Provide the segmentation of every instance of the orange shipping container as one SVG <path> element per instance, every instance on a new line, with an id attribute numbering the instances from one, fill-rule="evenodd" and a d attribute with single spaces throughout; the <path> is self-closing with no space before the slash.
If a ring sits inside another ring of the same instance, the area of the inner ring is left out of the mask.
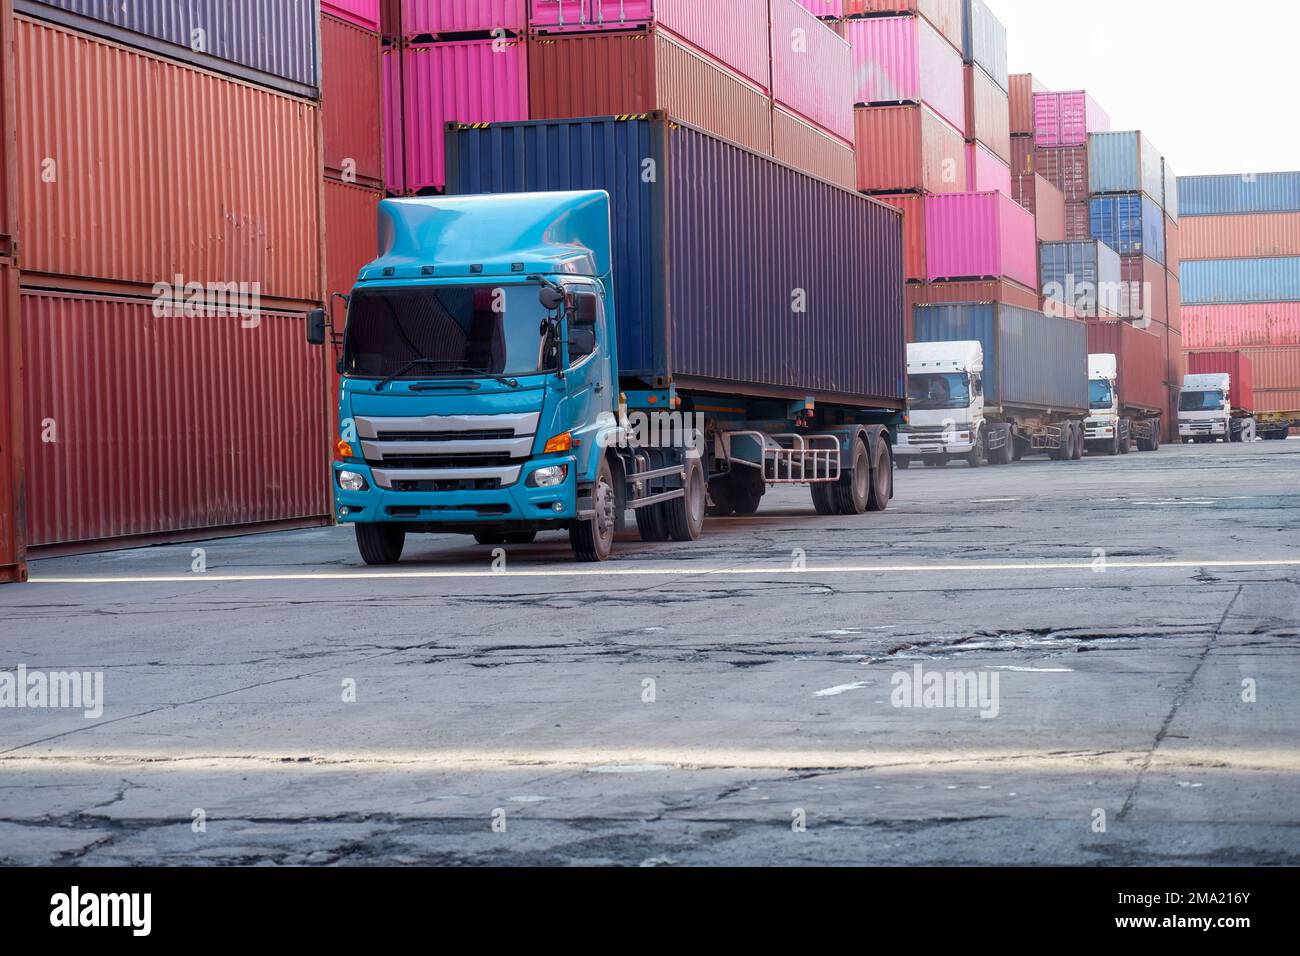
<path id="1" fill-rule="evenodd" d="M 1066 203 L 1063 193 L 1044 178 L 1035 174 L 1032 179 L 1034 189 L 1032 201 L 1034 205 L 1030 209 L 1034 211 L 1038 241 L 1042 242 L 1065 241 L 1067 228 Z"/>
<path id="2" fill-rule="evenodd" d="M 1047 92 L 1046 88 L 1031 74 L 1011 74 L 1009 78 L 1010 131 L 1013 136 L 1026 134 L 1033 135 L 1035 128 L 1033 97 L 1034 93 Z M 1032 142 L 1029 149 L 1032 153 Z"/>
<path id="3" fill-rule="evenodd" d="M 981 142 L 1006 163 L 1012 163 L 1010 127 L 1010 109 L 1007 93 L 978 66 L 968 64 L 964 68 L 966 97 L 967 125 L 964 138 Z"/>
<path id="4" fill-rule="evenodd" d="M 1300 346 L 1276 346 L 1267 348 L 1249 348 L 1240 350 L 1244 355 L 1248 356 L 1253 367 L 1254 385 L 1256 389 L 1300 389 Z"/>
<path id="5" fill-rule="evenodd" d="M 321 16 L 322 95 L 321 106 L 325 168 L 330 176 L 345 182 L 381 187 L 384 183 L 382 118 L 383 114 L 382 49 L 379 35 L 329 16 Z"/>
<path id="6" fill-rule="evenodd" d="M 1238 305 L 1188 305 L 1183 308 L 1183 323 L 1188 348 L 1211 350 L 1230 349 L 1255 346 L 1300 345 L 1300 302 Z"/>
<path id="7" fill-rule="evenodd" d="M 1180 219 L 1182 256 L 1186 260 L 1300 256 L 1300 212 L 1240 215 L 1206 216 L 1185 216 Z"/>
<path id="8" fill-rule="evenodd" d="M 905 195 L 883 195 L 876 198 L 903 211 L 904 261 L 904 278 L 909 281 L 924 281 L 928 275 L 926 264 L 926 237 L 924 203 L 924 196 L 915 194 Z"/>
<path id="9" fill-rule="evenodd" d="M 967 153 L 961 132 L 923 105 L 860 107 L 855 112 L 857 152 L 857 185 L 859 190 L 870 192 L 924 191 L 934 193 L 963 192 L 968 187 Z"/>
<path id="10" fill-rule="evenodd" d="M 773 141 L 772 155 L 776 159 L 809 173 L 850 189 L 856 189 L 855 151 L 837 138 L 829 135 L 782 108 L 774 103 L 772 119 Z"/>
<path id="11" fill-rule="evenodd" d="M 314 303 L 321 299 L 319 206 L 321 166 L 317 145 L 318 110 L 312 103 L 19 16 L 16 20 L 17 70 L 24 79 L 18 95 L 20 212 L 24 222 L 41 224 L 24 238 L 21 263 L 26 283 L 36 273 L 153 287 L 181 275 L 186 283 L 259 282 L 262 298 Z"/>
<path id="12" fill-rule="evenodd" d="M 347 313 L 341 303 L 335 304 L 333 293 L 350 294 L 361 268 L 378 257 L 378 205 L 384 194 L 380 191 L 328 181 L 324 185 L 326 284 L 330 314 L 335 330 L 341 333 Z M 325 350 L 329 403 L 333 408 L 338 386 L 337 356 L 330 344 Z"/>
<path id="13" fill-rule="evenodd" d="M 1300 388 L 1292 389 L 1262 389 L 1256 388 L 1254 394 L 1257 413 L 1287 413 L 1293 416 L 1300 416 Z"/>

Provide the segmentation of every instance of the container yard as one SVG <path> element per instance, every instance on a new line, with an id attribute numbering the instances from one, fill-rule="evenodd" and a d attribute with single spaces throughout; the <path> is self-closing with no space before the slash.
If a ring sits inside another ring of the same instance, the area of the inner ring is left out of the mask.
<path id="1" fill-rule="evenodd" d="M 194 893 L 227 893 L 237 917 L 279 927 L 297 896 L 395 917 L 411 878 L 453 867 L 765 867 L 870 867 L 910 917 L 941 888 L 960 916 L 1045 889 L 1073 901 L 1072 929 L 1156 916 L 1175 927 L 1236 926 L 1268 905 L 1263 873 L 1300 864 L 1300 668 L 1292 648 L 1300 611 L 1300 171 L 1276 56 L 1254 56 L 1228 17 L 1130 8 L 997 0 L 144 0 L 0 0 L 0 832 L 0 879 L 13 879 L 14 925 L 89 926 L 190 940 Z M 1148 904 L 1132 892 L 1153 866 L 1181 869 Z M 1206 69 L 1231 78 L 1232 97 L 1197 86 Z M 999 880 L 969 881 L 956 867 L 999 867 Z M 1032 929 L 1060 930 L 1061 917 L 1035 911 Z M 304 867 L 335 880 L 311 890 Z"/>

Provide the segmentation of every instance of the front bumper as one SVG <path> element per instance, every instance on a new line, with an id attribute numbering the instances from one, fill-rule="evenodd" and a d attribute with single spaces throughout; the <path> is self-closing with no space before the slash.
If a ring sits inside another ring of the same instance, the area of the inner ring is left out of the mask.
<path id="1" fill-rule="evenodd" d="M 952 440 L 927 436 L 922 436 L 906 433 L 900 433 L 894 451 L 895 456 L 914 457 L 937 457 L 941 456 L 956 457 L 967 455 L 975 449 L 974 440 Z"/>
<path id="2" fill-rule="evenodd" d="M 1116 426 L 1113 422 L 1105 420 L 1096 420 L 1090 419 L 1085 421 L 1085 441 L 1098 441 L 1111 439 L 1117 436 Z"/>
<path id="3" fill-rule="evenodd" d="M 1180 423 L 1179 430 L 1180 437 L 1225 437 L 1228 433 L 1228 427 L 1225 422 L 1210 422 Z"/>

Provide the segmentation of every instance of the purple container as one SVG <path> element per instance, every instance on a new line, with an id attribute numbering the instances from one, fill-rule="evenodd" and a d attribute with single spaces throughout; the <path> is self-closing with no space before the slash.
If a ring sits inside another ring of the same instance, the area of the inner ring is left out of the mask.
<path id="1" fill-rule="evenodd" d="M 771 43 L 772 95 L 779 104 L 851 145 L 854 141 L 854 88 L 851 45 L 833 30 L 794 0 L 771 0 Z"/>
<path id="2" fill-rule="evenodd" d="M 854 98 L 857 104 L 909 103 L 923 102 L 957 128 L 965 129 L 967 124 L 962 55 L 927 21 L 919 17 L 907 16 L 848 20 L 841 26 L 852 49 L 855 86 Z"/>
<path id="3" fill-rule="evenodd" d="M 1088 93 L 1082 91 L 1034 93 L 1033 101 L 1035 132 L 1035 145 L 1039 147 L 1066 147 L 1087 145 L 1089 133 L 1109 131 L 1111 127 L 1110 117 Z"/>
<path id="4" fill-rule="evenodd" d="M 1010 278 L 1031 288 L 1037 285 L 1038 255 L 1034 215 L 1007 196 L 999 192 L 969 192 L 927 196 L 925 200 L 928 275 L 930 280 L 961 279 Z"/>

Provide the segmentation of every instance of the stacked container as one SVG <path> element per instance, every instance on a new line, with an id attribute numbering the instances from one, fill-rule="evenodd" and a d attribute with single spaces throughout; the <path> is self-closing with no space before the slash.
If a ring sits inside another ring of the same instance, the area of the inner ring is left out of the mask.
<path id="1" fill-rule="evenodd" d="M 80 548 L 138 538 L 202 536 L 239 527 L 320 523 L 328 520 L 327 452 L 329 429 L 322 355 L 304 342 L 305 313 L 322 300 L 319 9 L 315 2 L 280 7 L 201 0 L 178 5 L 175 17 L 142 18 L 132 5 L 62 0 L 26 4 L 14 23 L 19 216 L 36 227 L 24 235 L 22 291 L 4 296 L 9 339 L 5 362 L 24 362 L 26 508 L 28 545 Z M 0 537 L 13 542 L 13 504 L 3 504 Z M 189 45 L 197 30 L 213 39 L 214 53 L 195 53 Z M 1 433 L 7 470 L 13 471 L 15 436 Z M 11 543 L 0 545 L 0 562 L 12 567 Z M 12 331 L 17 297 L 22 345 Z"/>
<path id="2" fill-rule="evenodd" d="M 1062 192 L 1066 206 L 1066 240 L 1091 239 L 1088 202 L 1089 194 L 1088 138 L 1091 133 L 1110 130 L 1110 118 L 1086 91 L 1053 92 L 1037 90 L 1032 93 L 1029 115 L 1032 125 L 1032 144 L 1023 144 L 1017 154 L 1021 161 L 1016 170 L 1023 176 L 1040 175 Z"/>
<path id="3" fill-rule="evenodd" d="M 1214 351 L 1241 351 L 1255 369 L 1255 411 L 1262 419 L 1285 418 L 1300 427 L 1300 172 L 1185 177 L 1177 180 L 1182 254 L 1183 341 L 1188 357 Z"/>
<path id="4" fill-rule="evenodd" d="M 17 226 L 18 220 L 15 139 L 14 61 L 12 56 L 14 23 L 11 0 L 0 0 L 0 76 L 0 349 L 4 350 L 0 357 L 0 582 L 26 580 L 25 545 L 25 521 L 24 440 L 26 416 L 23 410 L 23 330 L 18 303 Z"/>

